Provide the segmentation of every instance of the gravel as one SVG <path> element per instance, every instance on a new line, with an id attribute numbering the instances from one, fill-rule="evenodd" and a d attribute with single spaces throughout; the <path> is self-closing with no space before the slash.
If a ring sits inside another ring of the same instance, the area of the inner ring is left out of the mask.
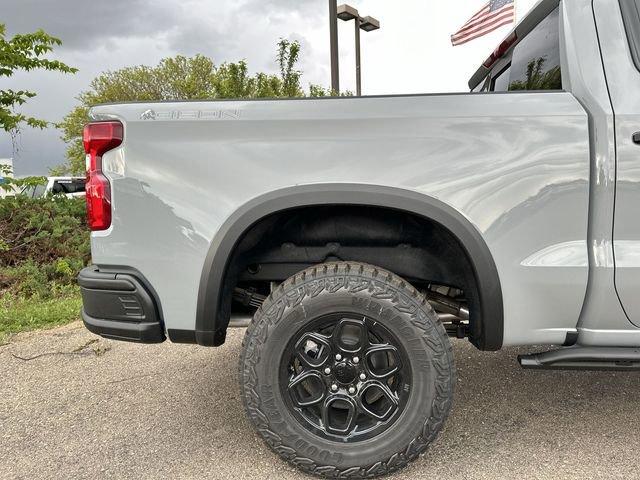
<path id="1" fill-rule="evenodd" d="M 273 454 L 256 435 L 245 418 L 237 383 L 237 362 L 243 331 L 232 331 L 225 346 L 217 349 L 168 344 L 146 346 L 108 341 L 90 334 L 78 323 L 53 330 L 20 335 L 11 344 L 0 347 L 0 479 L 73 478 L 136 478 L 286 479 L 307 478 Z M 442 435 L 422 458 L 391 479 L 579 479 L 638 478 L 640 374 L 634 373 L 587 372 L 537 372 L 521 370 L 514 357 L 524 350 L 506 349 L 497 353 L 479 352 L 465 341 L 454 341 L 458 378 L 455 407 Z"/>

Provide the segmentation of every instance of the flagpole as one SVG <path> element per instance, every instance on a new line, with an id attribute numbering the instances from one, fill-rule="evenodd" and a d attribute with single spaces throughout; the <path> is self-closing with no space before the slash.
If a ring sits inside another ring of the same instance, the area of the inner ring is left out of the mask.
<path id="1" fill-rule="evenodd" d="M 517 7 L 518 3 L 518 0 L 514 0 L 514 24 L 517 25 L 518 21 L 518 11 Z"/>

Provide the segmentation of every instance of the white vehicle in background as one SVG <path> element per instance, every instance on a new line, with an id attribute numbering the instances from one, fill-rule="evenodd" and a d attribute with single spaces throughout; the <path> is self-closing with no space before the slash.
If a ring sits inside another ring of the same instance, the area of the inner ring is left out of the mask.
<path id="1" fill-rule="evenodd" d="M 53 195 L 60 194 L 70 198 L 75 197 L 85 197 L 85 189 L 86 177 L 48 177 L 46 183 L 35 186 L 27 186 L 21 191 L 21 195 L 25 195 L 31 198 L 39 198 L 48 195 Z"/>

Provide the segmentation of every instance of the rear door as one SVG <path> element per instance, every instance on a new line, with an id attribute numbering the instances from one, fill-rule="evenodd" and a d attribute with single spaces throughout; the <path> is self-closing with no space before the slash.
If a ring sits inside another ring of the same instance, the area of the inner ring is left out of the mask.
<path id="1" fill-rule="evenodd" d="M 627 0 L 611 1 L 595 0 L 594 11 L 597 23 L 607 78 L 615 119 L 617 158 L 615 218 L 614 223 L 615 281 L 617 293 L 628 317 L 635 325 L 640 326 L 640 0 Z"/>

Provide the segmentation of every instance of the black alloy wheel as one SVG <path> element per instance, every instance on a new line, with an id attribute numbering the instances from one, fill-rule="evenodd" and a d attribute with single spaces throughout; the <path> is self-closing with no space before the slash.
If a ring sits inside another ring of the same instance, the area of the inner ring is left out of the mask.
<path id="1" fill-rule="evenodd" d="M 324 316 L 311 322 L 295 335 L 289 343 L 282 361 L 280 385 L 289 407 L 298 421 L 310 431 L 327 439 L 350 442 L 365 440 L 379 435 L 397 420 L 406 404 L 410 389 L 411 370 L 410 363 L 402 347 L 392 333 L 381 324 L 368 317 L 360 317 L 347 313 L 338 313 Z"/>

